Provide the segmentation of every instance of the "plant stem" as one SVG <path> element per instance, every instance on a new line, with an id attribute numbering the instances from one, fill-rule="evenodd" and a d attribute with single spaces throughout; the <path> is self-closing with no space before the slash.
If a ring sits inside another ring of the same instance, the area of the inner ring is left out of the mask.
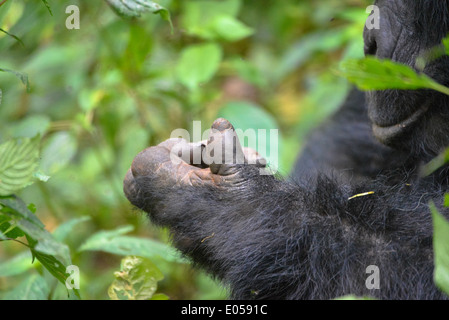
<path id="1" fill-rule="evenodd" d="M 2 238 L 4 239 L 0 239 L 0 241 L 14 241 L 19 243 L 31 249 L 31 247 L 27 244 L 19 240 L 12 238 Z"/>
<path id="2" fill-rule="evenodd" d="M 434 81 L 432 81 L 431 88 L 432 89 L 447 95 L 449 95 L 449 88 Z"/>

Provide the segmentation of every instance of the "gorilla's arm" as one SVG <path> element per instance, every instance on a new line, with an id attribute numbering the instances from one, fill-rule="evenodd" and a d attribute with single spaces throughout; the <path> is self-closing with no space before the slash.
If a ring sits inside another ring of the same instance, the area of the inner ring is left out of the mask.
<path id="1" fill-rule="evenodd" d="M 382 184 L 359 188 L 340 185 L 328 178 L 318 178 L 317 188 L 290 183 L 270 175 L 260 175 L 260 168 L 253 165 L 222 165 L 217 168 L 192 166 L 185 162 L 175 164 L 169 159 L 173 143 L 169 140 L 156 147 L 148 148 L 137 156 L 125 179 L 124 190 L 129 200 L 136 206 L 147 212 L 154 223 L 170 228 L 175 246 L 199 265 L 229 285 L 233 298 L 326 299 L 348 294 L 369 295 L 385 298 L 431 298 L 440 297 L 432 281 L 431 221 L 429 212 L 419 205 L 426 199 L 418 199 L 411 187 L 404 184 L 401 190 L 386 190 Z M 371 265 L 378 266 L 381 273 L 379 290 L 367 290 L 365 283 L 367 277 L 366 268 Z"/>

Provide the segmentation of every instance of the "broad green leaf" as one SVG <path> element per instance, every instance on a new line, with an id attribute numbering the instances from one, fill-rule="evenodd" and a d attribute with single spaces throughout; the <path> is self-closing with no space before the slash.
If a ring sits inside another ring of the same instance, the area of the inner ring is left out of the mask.
<path id="1" fill-rule="evenodd" d="M 77 142 L 75 138 L 71 133 L 67 132 L 59 132 L 54 134 L 45 142 L 42 150 L 40 168 L 44 173 L 51 176 L 66 166 L 71 160 L 75 156 L 77 149 Z"/>
<path id="2" fill-rule="evenodd" d="M 274 72 L 274 75 L 277 81 L 281 80 L 287 75 L 293 72 L 307 62 L 311 56 L 317 52 L 327 52 L 341 48 L 344 43 L 348 40 L 346 29 L 333 29 L 335 30 L 320 31 L 308 34 L 295 43 L 292 44 L 279 60 L 281 61 Z"/>
<path id="3" fill-rule="evenodd" d="M 225 16 L 235 18 L 240 10 L 241 4 L 241 0 L 207 1 L 186 1 L 182 2 L 183 6 L 182 26 L 186 31 L 189 34 L 200 37 L 204 39 L 214 39 L 217 35 L 213 28 L 214 24 L 214 20 L 221 16 Z"/>
<path id="4" fill-rule="evenodd" d="M 388 60 L 381 60 L 371 57 L 357 60 L 348 60 L 341 63 L 341 70 L 344 76 L 364 90 L 404 89 L 415 89 L 427 87 L 430 80 L 427 76 L 417 74 L 413 69 L 408 66 L 399 64 Z"/>
<path id="5" fill-rule="evenodd" d="M 213 20 L 206 28 L 198 30 L 197 33 L 201 34 L 203 29 L 204 38 L 212 40 L 217 39 L 222 39 L 228 41 L 238 41 L 247 37 L 253 34 L 254 30 L 241 22 L 235 18 L 231 16 L 224 15 L 220 15 Z"/>
<path id="6" fill-rule="evenodd" d="M 236 19 L 230 16 L 220 16 L 213 21 L 212 27 L 219 37 L 229 41 L 237 41 L 247 37 L 253 34 L 254 30 Z"/>
<path id="7" fill-rule="evenodd" d="M 366 20 L 366 8 L 349 7 L 336 13 L 335 16 L 339 18 L 339 19 L 343 19 L 347 21 L 352 22 L 357 26 L 362 26 L 365 24 Z"/>
<path id="8" fill-rule="evenodd" d="M 31 203 L 27 205 L 28 210 L 30 211 L 34 214 L 36 213 L 37 209 L 36 205 L 32 203 Z"/>
<path id="9" fill-rule="evenodd" d="M 279 152 L 281 145 L 281 137 L 278 131 L 278 126 L 276 120 L 259 106 L 249 102 L 230 102 L 223 107 L 219 112 L 217 116 L 227 119 L 234 127 L 237 131 L 238 136 L 242 146 L 251 148 L 258 151 L 267 161 L 270 167 L 275 168 L 279 168 Z M 277 134 L 277 140 L 275 134 Z"/>
<path id="10" fill-rule="evenodd" d="M 232 123 L 234 127 L 244 130 L 251 129 L 264 129 L 268 130 L 273 129 L 277 129 L 278 127 L 276 120 L 260 106 L 250 102 L 231 102 L 222 107 L 217 116 L 225 118 Z"/>
<path id="11" fill-rule="evenodd" d="M 32 253 L 28 250 L 23 252 L 4 262 L 0 263 L 0 277 L 4 277 L 17 275 L 27 271 L 33 267 L 32 262 Z"/>
<path id="12" fill-rule="evenodd" d="M 176 68 L 176 74 L 179 81 L 191 90 L 196 88 L 199 84 L 210 81 L 217 71 L 222 59 L 222 49 L 218 44 L 210 43 L 194 45 L 185 48 L 182 52 Z"/>
<path id="13" fill-rule="evenodd" d="M 62 244 L 58 243 L 54 241 L 48 241 L 47 239 L 41 240 L 39 242 L 27 235 L 26 235 L 32 255 L 33 259 L 37 259 L 47 271 L 61 283 L 65 286 L 68 277 L 68 273 L 66 273 L 67 266 L 71 264 L 69 252 L 68 247 Z M 80 298 L 79 290 L 73 288 L 73 292 L 76 297 Z M 61 262 L 55 255 L 58 255 L 64 258 L 65 263 Z M 62 254 L 60 253 L 62 250 L 66 251 Z M 58 244 L 61 248 L 56 248 Z M 55 253 L 53 254 L 54 249 Z"/>
<path id="14" fill-rule="evenodd" d="M 17 228 L 13 221 L 11 221 L 11 218 L 5 214 L 1 214 L 1 212 L 7 212 L 8 208 L 2 208 L 4 209 L 0 209 L 0 230 L 5 237 L 12 239 L 16 239 L 16 238 L 24 236 L 24 234 L 20 228 Z"/>
<path id="15" fill-rule="evenodd" d="M 25 220 L 39 228 L 43 230 L 44 226 L 40 220 L 36 217 L 34 213 L 30 211 L 26 204 L 20 199 L 14 196 L 7 197 L 0 197 L 0 204 L 3 205 L 2 211 L 13 220 L 21 220 L 19 219 Z"/>
<path id="16" fill-rule="evenodd" d="M 22 189 L 30 184 L 35 180 L 33 175 L 38 165 L 39 153 L 40 137 L 36 136 L 35 138 L 23 138 L 10 140 L 0 145 L 0 196 L 6 196 L 14 193 Z"/>
<path id="17" fill-rule="evenodd" d="M 117 237 L 128 233 L 134 230 L 134 227 L 131 225 L 124 225 L 126 226 L 121 226 L 113 230 L 104 231 L 100 231 L 96 233 L 87 239 L 80 248 L 79 251 L 83 251 L 85 247 L 87 247 L 86 248 L 90 246 L 89 242 L 92 242 L 94 244 L 99 244 L 97 243 L 103 241 L 107 242 L 111 238 Z"/>
<path id="18" fill-rule="evenodd" d="M 40 114 L 36 115 L 29 116 L 22 120 L 18 122 L 12 123 L 11 127 L 10 127 L 9 131 L 12 137 L 16 137 L 17 138 L 22 137 L 26 137 L 30 138 L 34 137 L 39 134 L 39 135 L 43 136 L 50 127 L 51 119 L 45 115 Z"/>
<path id="19" fill-rule="evenodd" d="M 396 89 L 413 90 L 422 88 L 433 89 L 449 95 L 449 88 L 442 86 L 424 74 L 422 73 L 419 74 L 409 66 L 401 64 L 388 60 L 380 60 L 373 57 L 368 57 L 363 59 L 350 59 L 341 63 L 340 69 L 340 73 L 350 81 L 357 85 L 361 90 L 377 90 Z"/>
<path id="20" fill-rule="evenodd" d="M 101 251 L 119 255 L 134 255 L 147 258 L 153 258 L 156 256 L 160 257 L 168 261 L 184 263 L 185 261 L 181 258 L 179 253 L 173 248 L 167 245 L 150 239 L 139 238 L 130 236 L 123 236 L 122 234 L 132 231 L 133 227 L 131 226 L 126 226 L 110 231 L 99 231 L 86 240 L 77 251 Z"/>
<path id="21" fill-rule="evenodd" d="M 66 272 L 66 265 L 59 261 L 55 256 L 48 254 L 43 253 L 37 250 L 31 249 L 33 257 L 37 259 L 50 273 L 54 277 L 61 283 L 65 286 L 68 275 Z M 74 291 L 75 295 L 79 297 L 79 293 L 75 288 Z"/>
<path id="22" fill-rule="evenodd" d="M 65 266 L 71 264 L 71 259 L 69 249 L 65 244 L 56 241 L 49 232 L 45 230 L 44 226 L 19 198 L 12 197 L 7 198 L 0 198 L 0 204 L 4 206 L 2 210 L 11 220 L 11 224 L 13 224 L 23 232 L 27 238 L 28 244 L 34 258 L 38 259 L 45 268 L 62 283 L 64 284 L 67 277 L 65 273 Z M 5 208 L 11 209 L 5 212 Z M 79 293 L 75 293 L 78 297 Z"/>
<path id="23" fill-rule="evenodd" d="M 108 295 L 113 300 L 147 300 L 152 299 L 157 289 L 157 282 L 163 279 L 163 275 L 155 265 L 150 260 L 134 256 L 129 256 L 122 259 L 120 271 L 113 273 L 116 279 L 108 289 Z"/>
<path id="24" fill-rule="evenodd" d="M 170 25 L 173 31 L 173 27 L 169 11 L 165 8 L 153 1 L 145 0 L 105 0 L 118 15 L 125 18 L 140 17 L 142 13 L 146 13 L 147 12 L 155 14 L 160 14 L 161 18 L 167 21 Z"/>
<path id="25" fill-rule="evenodd" d="M 153 43 L 154 39 L 152 37 L 148 37 L 148 30 L 144 26 L 137 24 L 131 24 L 130 26 L 128 43 L 122 59 L 122 67 L 127 74 L 127 78 L 135 82 L 139 82 L 140 79 L 139 76 L 142 72 L 143 67 L 145 62 L 150 54 L 153 47 Z"/>
<path id="26" fill-rule="evenodd" d="M 37 274 L 33 274 L 24 280 L 16 287 L 13 290 L 8 292 L 2 299 L 9 300 L 47 300 L 50 293 L 50 289 L 47 284 L 44 278 Z"/>
<path id="27" fill-rule="evenodd" d="M 45 238 L 41 239 L 35 244 L 34 249 L 39 252 L 50 256 L 55 256 L 59 261 L 60 259 L 64 265 L 70 265 L 71 262 L 70 251 L 67 245 L 63 244 L 65 243 L 57 242 L 45 229 L 46 233 Z"/>
<path id="28" fill-rule="evenodd" d="M 77 225 L 83 222 L 89 221 L 92 218 L 89 216 L 83 216 L 83 217 L 72 219 L 61 224 L 53 231 L 53 236 L 57 241 L 61 242 L 65 241 L 66 237 L 70 234 Z"/>
<path id="29" fill-rule="evenodd" d="M 434 245 L 434 259 L 435 263 L 434 274 L 434 280 L 437 286 L 444 292 L 449 295 L 449 221 L 443 216 L 439 213 L 437 207 L 431 202 L 430 207 L 432 213 L 434 230 L 433 247 Z"/>
<path id="30" fill-rule="evenodd" d="M 21 80 L 21 81 L 25 86 L 28 93 L 30 90 L 30 86 L 28 78 L 28 75 L 25 73 L 20 72 L 8 69 L 2 68 L 0 68 L 0 72 L 5 72 L 13 74 Z"/>

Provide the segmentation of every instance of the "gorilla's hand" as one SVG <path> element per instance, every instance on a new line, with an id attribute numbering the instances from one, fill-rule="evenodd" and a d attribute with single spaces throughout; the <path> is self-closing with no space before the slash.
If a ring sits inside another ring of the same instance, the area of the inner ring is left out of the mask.
<path id="1" fill-rule="evenodd" d="M 232 125 L 226 119 L 217 119 L 212 125 L 209 140 L 196 143 L 189 143 L 182 139 L 169 139 L 154 147 L 147 148 L 135 157 L 131 167 L 127 173 L 124 182 L 124 191 L 126 196 L 132 204 L 148 212 L 157 214 L 158 209 L 164 207 L 164 201 L 168 201 L 166 197 L 167 193 L 177 194 L 186 189 L 194 190 L 198 188 L 238 189 L 245 188 L 245 168 L 251 167 L 260 168 L 265 167 L 265 160 L 254 150 L 247 148 L 242 148 Z"/>

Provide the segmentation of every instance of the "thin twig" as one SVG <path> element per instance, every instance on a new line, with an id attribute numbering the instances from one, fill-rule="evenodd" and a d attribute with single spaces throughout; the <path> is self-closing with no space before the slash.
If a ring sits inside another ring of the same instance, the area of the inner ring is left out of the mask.
<path id="1" fill-rule="evenodd" d="M 0 6 L 1 6 L 8 0 L 2 0 L 4 1 L 0 2 Z"/>
<path id="2" fill-rule="evenodd" d="M 31 249 L 31 247 L 27 244 L 19 240 L 12 238 L 0 238 L 0 241 L 14 241 L 19 243 Z"/>

